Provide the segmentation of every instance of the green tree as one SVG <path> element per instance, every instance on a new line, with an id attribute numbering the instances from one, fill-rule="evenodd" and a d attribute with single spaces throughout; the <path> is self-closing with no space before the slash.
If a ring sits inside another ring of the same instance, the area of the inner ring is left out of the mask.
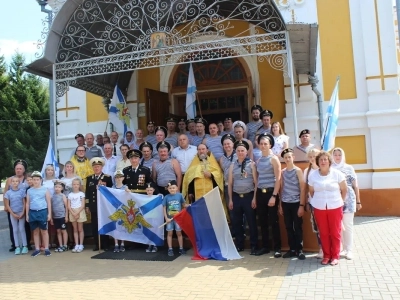
<path id="1" fill-rule="evenodd" d="M 16 53 L 13 57 L 8 72 L 4 61 L 4 57 L 0 57 L 0 143 L 3 147 L 3 154 L 0 160 L 1 167 L 0 172 L 0 178 L 2 179 L 13 174 L 13 163 L 17 158 L 25 159 L 28 163 L 30 171 L 37 170 L 41 170 L 48 144 L 49 136 L 49 110 L 48 105 L 49 101 L 48 86 L 38 77 L 24 72 L 25 59 L 23 55 Z"/>

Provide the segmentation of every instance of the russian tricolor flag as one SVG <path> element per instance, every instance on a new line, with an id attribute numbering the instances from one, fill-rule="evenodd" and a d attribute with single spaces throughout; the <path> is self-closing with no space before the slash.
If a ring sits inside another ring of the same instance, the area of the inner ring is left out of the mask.
<path id="1" fill-rule="evenodd" d="M 218 188 L 216 187 L 211 191 L 182 211 L 173 218 L 188 236 L 192 243 L 194 251 L 193 259 L 201 260 L 202 259 L 231 260 L 242 258 L 237 251 L 231 236 L 222 204 Z"/>

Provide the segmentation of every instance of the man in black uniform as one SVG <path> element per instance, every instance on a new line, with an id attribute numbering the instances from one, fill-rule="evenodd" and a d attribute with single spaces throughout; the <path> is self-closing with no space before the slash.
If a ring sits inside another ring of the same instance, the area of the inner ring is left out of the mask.
<path id="1" fill-rule="evenodd" d="M 95 246 L 93 251 L 99 251 L 98 228 L 97 195 L 98 186 L 102 185 L 108 187 L 112 187 L 113 185 L 111 176 L 102 172 L 102 169 L 105 163 L 104 159 L 99 157 L 95 157 L 90 160 L 90 164 L 93 168 L 94 174 L 86 178 L 86 190 L 85 194 L 86 204 L 86 212 L 91 214 L 91 220 L 92 234 L 95 242 Z M 105 250 L 107 250 L 109 245 L 109 238 L 105 235 L 101 235 L 101 247 Z"/>
<path id="2" fill-rule="evenodd" d="M 123 182 L 133 193 L 146 194 L 146 188 L 148 183 L 152 181 L 151 172 L 149 168 L 140 164 L 140 160 L 142 157 L 142 152 L 136 149 L 127 151 L 127 155 L 132 165 L 123 169 L 124 176 L 124 180 Z"/>

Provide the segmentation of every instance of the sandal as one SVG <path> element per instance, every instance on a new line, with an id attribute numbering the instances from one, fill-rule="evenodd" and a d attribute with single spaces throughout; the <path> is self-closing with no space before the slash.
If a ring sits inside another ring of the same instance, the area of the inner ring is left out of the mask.
<path id="1" fill-rule="evenodd" d="M 336 264 L 337 266 L 339 262 L 338 259 L 332 259 L 332 262 L 331 260 L 330 265 L 335 266 Z"/>

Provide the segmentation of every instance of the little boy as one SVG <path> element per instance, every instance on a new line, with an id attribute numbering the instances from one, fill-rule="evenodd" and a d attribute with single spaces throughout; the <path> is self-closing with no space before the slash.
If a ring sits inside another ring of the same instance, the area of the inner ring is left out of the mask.
<path id="1" fill-rule="evenodd" d="M 173 220 L 173 216 L 180 212 L 182 210 L 182 206 L 186 207 L 185 201 L 181 193 L 178 192 L 177 181 L 173 180 L 168 183 L 168 190 L 169 194 L 165 196 L 163 200 L 164 214 L 165 219 L 167 223 L 166 231 L 168 232 L 167 238 L 168 248 L 169 246 L 168 252 L 168 256 L 175 256 L 172 247 L 172 240 L 173 230 L 175 230 L 178 238 L 179 248 L 179 254 L 184 254 L 186 253 L 183 247 L 183 239 L 181 229 L 177 223 Z"/>
<path id="2" fill-rule="evenodd" d="M 112 187 L 112 188 L 121 190 L 125 190 L 125 191 L 130 193 L 130 191 L 127 186 L 123 184 L 124 176 L 122 170 L 117 170 L 114 174 L 114 179 L 115 183 Z M 124 242 L 122 239 L 120 247 L 119 244 L 118 239 L 114 239 L 115 242 L 114 253 L 123 252 L 125 251 Z"/>
<path id="3" fill-rule="evenodd" d="M 44 247 L 44 252 L 45 256 L 50 256 L 49 246 L 48 223 L 51 219 L 51 198 L 50 193 L 47 188 L 41 185 L 42 181 L 42 177 L 40 171 L 35 171 L 30 175 L 32 176 L 33 186 L 27 191 L 26 212 L 26 218 L 29 223 L 30 227 L 33 232 L 35 248 L 35 250 L 30 256 L 35 257 L 40 254 L 40 239 L 39 235 L 41 234 Z"/>
<path id="4" fill-rule="evenodd" d="M 155 183 L 153 182 L 149 182 L 148 184 L 147 182 L 146 192 L 148 196 L 152 196 L 153 195 L 156 193 L 157 187 Z M 158 250 L 157 246 L 154 246 L 149 244 L 147 249 L 146 250 L 147 253 L 151 253 L 150 252 L 154 253 L 158 251 Z"/>
<path id="5" fill-rule="evenodd" d="M 290 247 L 289 251 L 283 255 L 283 258 L 288 258 L 297 256 L 299 260 L 303 260 L 306 258 L 303 252 L 303 234 L 302 227 L 305 201 L 304 192 L 305 185 L 304 178 L 301 169 L 294 165 L 294 158 L 293 151 L 290 147 L 282 151 L 281 156 L 286 164 L 286 168 L 282 170 L 281 191 L 281 202 L 279 208 L 280 214 L 284 216 L 284 221 L 287 232 L 288 239 L 288 243 Z"/>

